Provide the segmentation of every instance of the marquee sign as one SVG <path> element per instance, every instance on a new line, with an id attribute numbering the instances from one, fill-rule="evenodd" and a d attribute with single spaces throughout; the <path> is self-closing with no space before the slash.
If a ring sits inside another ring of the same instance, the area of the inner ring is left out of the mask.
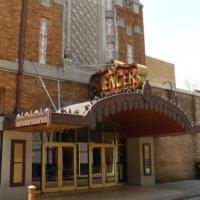
<path id="1" fill-rule="evenodd" d="M 137 64 L 125 65 L 126 64 L 121 65 L 117 65 L 113 64 L 114 65 L 107 66 L 104 70 L 99 72 L 95 74 L 91 77 L 90 82 L 91 90 L 94 95 L 105 94 L 106 94 L 119 91 L 125 88 L 129 88 L 136 89 L 141 87 L 141 84 L 140 77 L 138 74 L 139 71 L 137 66 L 135 65 Z"/>

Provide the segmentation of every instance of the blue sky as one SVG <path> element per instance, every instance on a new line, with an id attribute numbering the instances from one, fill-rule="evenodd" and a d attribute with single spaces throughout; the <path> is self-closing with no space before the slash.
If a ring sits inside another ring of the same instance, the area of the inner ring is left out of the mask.
<path id="1" fill-rule="evenodd" d="M 146 49 L 146 54 L 150 56 L 158 58 L 175 64 L 177 85 L 178 88 L 187 89 L 186 85 L 189 83 L 194 88 L 200 90 L 200 0 L 192 0 L 188 1 L 184 0 L 141 0 L 141 2 L 144 6 L 143 10 L 144 14 L 145 41 Z"/>

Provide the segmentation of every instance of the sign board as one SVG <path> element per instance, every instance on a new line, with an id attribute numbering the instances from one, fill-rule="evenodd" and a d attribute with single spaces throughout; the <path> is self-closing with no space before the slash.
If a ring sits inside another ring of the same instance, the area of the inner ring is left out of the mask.
<path id="1" fill-rule="evenodd" d="M 112 64 L 108 66 L 103 70 L 95 74 L 91 77 L 90 82 L 91 90 L 94 96 L 96 95 L 112 93 L 113 92 L 117 92 L 123 89 L 128 88 L 136 89 L 141 87 L 141 83 L 139 74 L 137 73 L 139 72 L 138 68 L 136 64 L 126 65 L 127 64 L 119 65 Z"/>

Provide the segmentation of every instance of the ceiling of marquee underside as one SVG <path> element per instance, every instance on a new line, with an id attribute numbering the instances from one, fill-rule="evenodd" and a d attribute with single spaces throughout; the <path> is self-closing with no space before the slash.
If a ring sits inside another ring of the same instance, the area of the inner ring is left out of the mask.
<path id="1" fill-rule="evenodd" d="M 125 111 L 121 112 L 109 117 L 108 120 L 112 121 L 122 127 L 126 133 L 128 137 L 148 136 L 161 135 L 165 135 L 181 133 L 185 132 L 185 129 L 184 129 L 175 121 L 162 113 L 150 110 L 139 109 L 135 109 L 133 110 Z"/>

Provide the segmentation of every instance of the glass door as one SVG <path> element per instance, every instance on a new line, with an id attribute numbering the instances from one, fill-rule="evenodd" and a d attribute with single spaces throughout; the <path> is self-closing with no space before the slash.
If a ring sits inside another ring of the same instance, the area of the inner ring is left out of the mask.
<path id="1" fill-rule="evenodd" d="M 59 152 L 58 146 L 54 145 L 43 145 L 43 157 L 42 176 L 42 191 L 45 192 L 58 191 L 59 185 L 59 156 L 58 152 Z"/>
<path id="2" fill-rule="evenodd" d="M 76 184 L 76 163 L 75 158 L 76 152 L 75 152 L 76 150 L 74 145 L 70 146 L 61 146 L 61 156 L 62 154 L 61 168 L 62 172 L 61 173 L 62 179 L 61 184 L 62 190 L 67 190 L 74 189 Z"/>
<path id="3" fill-rule="evenodd" d="M 103 170 L 102 159 L 103 151 L 102 147 L 98 145 L 99 146 L 92 146 L 94 145 L 90 146 L 90 187 L 101 187 L 103 183 Z"/>
<path id="4" fill-rule="evenodd" d="M 47 144 L 43 144 L 42 153 L 43 158 L 42 159 L 42 192 L 52 192 L 70 190 L 75 188 L 76 186 L 76 150 L 75 145 L 69 145 L 54 143 L 45 143 Z"/>
<path id="5" fill-rule="evenodd" d="M 105 180 L 104 184 L 107 185 L 111 185 L 115 184 L 116 180 L 116 163 L 115 154 L 116 150 L 115 152 L 115 147 L 111 146 L 108 146 L 104 147 L 104 154 L 105 170 Z"/>
<path id="6" fill-rule="evenodd" d="M 92 145 L 94 144 L 90 145 L 90 187 L 98 187 L 115 185 L 116 183 L 116 155 L 115 145 Z"/>

